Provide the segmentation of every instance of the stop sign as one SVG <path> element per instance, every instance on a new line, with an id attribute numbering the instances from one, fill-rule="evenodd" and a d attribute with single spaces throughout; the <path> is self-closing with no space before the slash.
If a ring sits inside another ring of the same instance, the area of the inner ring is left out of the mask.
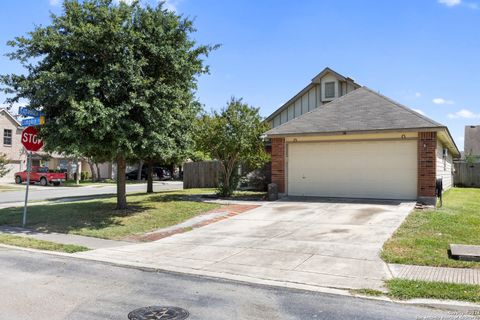
<path id="1" fill-rule="evenodd" d="M 23 145 L 27 151 L 33 151 L 33 152 L 37 151 L 43 147 L 43 141 L 39 139 L 37 133 L 38 133 L 36 128 L 31 126 L 23 130 L 21 136 L 21 141 Z"/>

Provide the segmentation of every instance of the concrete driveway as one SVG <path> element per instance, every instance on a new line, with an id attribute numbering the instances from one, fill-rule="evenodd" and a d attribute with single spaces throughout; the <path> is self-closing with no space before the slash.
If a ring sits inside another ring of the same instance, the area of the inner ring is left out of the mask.
<path id="1" fill-rule="evenodd" d="M 197 274 L 261 283 L 277 284 L 301 288 L 327 287 L 336 288 L 363 288 L 382 289 L 383 280 L 392 277 L 388 267 L 378 256 L 383 244 L 391 235 L 414 207 L 414 202 L 348 201 L 317 199 L 306 200 L 298 198 L 269 203 L 250 211 L 216 223 L 154 242 L 107 249 L 102 249 L 76 254 L 79 256 L 92 259 Z"/>

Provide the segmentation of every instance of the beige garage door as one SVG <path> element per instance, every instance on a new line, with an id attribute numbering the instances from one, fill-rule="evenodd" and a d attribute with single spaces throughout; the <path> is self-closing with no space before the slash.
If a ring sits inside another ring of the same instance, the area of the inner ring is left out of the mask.
<path id="1" fill-rule="evenodd" d="M 361 198 L 398 199 L 415 199 L 417 195 L 417 141 L 405 141 L 345 142 L 295 143 L 289 143 L 287 149 L 288 156 L 287 163 L 287 191 L 289 195 L 304 196 L 344 197 Z"/>

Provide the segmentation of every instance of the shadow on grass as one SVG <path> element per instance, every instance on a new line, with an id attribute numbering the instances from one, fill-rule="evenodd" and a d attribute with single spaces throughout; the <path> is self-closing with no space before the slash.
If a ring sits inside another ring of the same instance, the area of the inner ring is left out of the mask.
<path id="1" fill-rule="evenodd" d="M 97 230 L 121 225 L 120 218 L 131 216 L 144 212 L 152 208 L 149 204 L 143 204 L 139 202 L 131 202 L 126 210 L 115 210 L 116 204 L 110 199 L 106 200 L 100 200 L 81 202 L 65 203 L 49 205 L 36 205 L 28 208 L 27 217 L 27 228 L 40 232 L 53 232 L 68 233 L 78 231 L 85 228 Z M 22 207 L 0 209 L 0 225 L 21 226 L 23 211 Z"/>
<path id="2" fill-rule="evenodd" d="M 128 236 L 143 233 L 177 224 L 196 215 L 220 206 L 216 204 L 206 203 L 199 196 L 207 191 L 204 190 L 181 190 L 177 191 L 164 191 L 151 194 L 139 193 L 127 195 L 128 208 L 124 210 L 116 210 L 116 197 L 103 195 L 87 201 L 84 197 L 70 198 L 69 202 L 61 202 L 66 200 L 62 199 L 44 204 L 31 205 L 28 209 L 27 228 L 36 232 L 49 232 L 68 233 L 110 239 L 122 239 Z M 16 227 L 21 225 L 23 207 L 0 209 L 0 225 Z"/>

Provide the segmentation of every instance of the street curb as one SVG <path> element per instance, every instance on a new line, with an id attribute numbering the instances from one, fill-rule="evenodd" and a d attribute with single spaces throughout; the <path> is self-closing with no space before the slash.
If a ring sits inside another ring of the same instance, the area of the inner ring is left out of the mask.
<path id="1" fill-rule="evenodd" d="M 480 311 L 480 304 L 451 300 L 422 299 L 402 300 L 397 300 L 384 296 L 370 296 L 358 294 L 353 294 L 350 289 L 314 286 L 305 284 L 255 278 L 224 273 L 220 273 L 175 267 L 171 269 L 159 268 L 140 263 L 131 263 L 127 264 L 107 259 L 93 259 L 89 257 L 83 257 L 76 254 L 42 250 L 29 248 L 18 247 L 4 244 L 0 244 L 0 247 L 16 250 L 73 258 L 77 260 L 89 261 L 93 261 L 107 265 L 133 269 L 148 272 L 159 272 L 177 275 L 187 275 L 195 277 L 212 279 L 224 281 L 231 281 L 244 284 L 251 284 L 268 287 L 282 288 L 286 288 L 290 290 L 313 292 L 334 295 L 346 296 L 354 298 L 394 303 L 413 306 L 425 307 L 453 311 Z"/>

